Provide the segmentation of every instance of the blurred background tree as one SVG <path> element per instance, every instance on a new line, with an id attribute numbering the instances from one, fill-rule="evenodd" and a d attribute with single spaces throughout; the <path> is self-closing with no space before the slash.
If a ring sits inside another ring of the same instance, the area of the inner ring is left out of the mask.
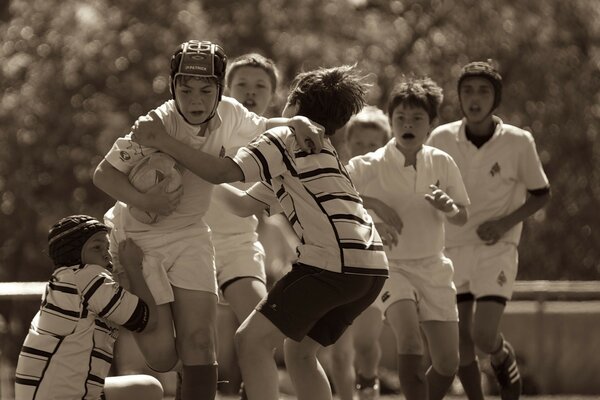
<path id="1" fill-rule="evenodd" d="M 117 137 L 126 133 L 136 118 L 169 98 L 169 56 L 179 43 L 191 38 L 209 39 L 222 44 L 231 58 L 253 50 L 275 59 L 285 80 L 274 114 L 280 111 L 288 82 L 298 71 L 355 62 L 374 82 L 368 101 L 383 108 L 394 80 L 404 74 L 430 75 L 446 89 L 440 124 L 460 117 L 455 86 L 460 67 L 470 60 L 495 59 L 505 80 L 503 103 L 497 113 L 507 122 L 532 131 L 553 189 L 552 203 L 527 221 L 521 246 L 519 279 L 598 280 L 600 265 L 600 214 L 595 210 L 600 193 L 600 144 L 597 140 L 600 115 L 600 24 L 600 3 L 588 0 L 529 2 L 514 0 L 425 0 L 403 1 L 373 0 L 226 0 L 212 1 L 172 0 L 87 0 L 6 0 L 0 3 L 0 224 L 0 281 L 47 280 L 51 266 L 45 254 L 47 227 L 64 215 L 83 212 L 100 217 L 114 202 L 91 184 L 92 171 Z"/>

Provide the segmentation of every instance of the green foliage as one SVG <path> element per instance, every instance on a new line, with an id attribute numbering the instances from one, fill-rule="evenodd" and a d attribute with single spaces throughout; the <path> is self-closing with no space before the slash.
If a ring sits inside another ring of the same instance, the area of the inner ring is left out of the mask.
<path id="1" fill-rule="evenodd" d="M 189 0 L 132 0 L 125 2 L 114 0 L 11 0 L 0 11 L 0 194 L 0 280 L 45 280 L 50 265 L 43 253 L 48 226 L 66 214 L 81 212 L 100 216 L 114 202 L 92 185 L 90 175 L 115 138 L 127 132 L 137 117 L 169 98 L 168 69 L 170 54 L 179 43 L 192 37 L 219 41 L 231 57 L 254 50 L 275 59 L 284 77 L 283 88 L 299 70 L 356 62 L 373 83 L 369 102 L 383 107 L 394 80 L 403 74 L 429 75 L 445 88 L 446 99 L 440 123 L 459 118 L 455 84 L 460 67 L 470 60 L 492 58 L 497 61 L 505 80 L 504 100 L 498 114 L 507 122 L 531 130 L 554 191 L 551 204 L 528 221 L 521 247 L 521 279 L 597 279 L 600 268 L 600 215 L 594 211 L 600 194 L 600 145 L 596 143 L 600 114 L 600 29 L 595 22 L 600 18 L 600 4 L 586 0 L 531 2 L 512 0 L 417 0 L 413 1 L 361 0 L 260 0 L 200 2 Z"/>

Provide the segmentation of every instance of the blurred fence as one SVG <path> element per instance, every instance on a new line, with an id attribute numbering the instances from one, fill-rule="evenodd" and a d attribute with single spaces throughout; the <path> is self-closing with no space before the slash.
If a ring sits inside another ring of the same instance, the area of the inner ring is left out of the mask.
<path id="1" fill-rule="evenodd" d="M 525 382 L 525 390 L 532 394 L 571 394 L 600 395 L 600 381 L 597 377 L 600 370 L 600 300 L 600 281 L 521 281 L 516 284 L 513 301 L 509 302 L 502 323 L 502 329 L 506 337 L 514 346 L 518 355 Z M 0 301 L 38 302 L 44 289 L 45 282 L 0 282 Z M 12 344 L 2 340 L 0 350 L 0 399 L 11 399 L 13 391 L 14 362 L 2 356 L 3 350 L 21 345 L 23 338 L 12 337 Z M 394 338 L 387 327 L 382 334 L 381 342 L 384 349 L 382 363 L 389 368 L 395 368 Z M 7 326 L 12 325 L 7 321 Z"/>

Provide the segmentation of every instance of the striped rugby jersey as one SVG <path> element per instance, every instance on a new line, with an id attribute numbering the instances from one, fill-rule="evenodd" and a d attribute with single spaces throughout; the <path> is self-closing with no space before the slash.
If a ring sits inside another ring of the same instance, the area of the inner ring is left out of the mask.
<path id="1" fill-rule="evenodd" d="M 126 324 L 135 313 L 141 300 L 121 287 L 114 281 L 110 272 L 101 266 L 90 264 L 56 268 L 45 289 L 40 309 L 33 319 L 19 356 L 16 372 L 15 391 L 16 399 L 103 399 L 104 380 L 108 373 L 112 362 L 114 343 L 118 335 L 118 326 Z"/>
<path id="2" fill-rule="evenodd" d="M 360 198 L 330 141 L 326 139 L 323 150 L 318 154 L 308 154 L 300 149 L 293 133 L 288 127 L 278 127 L 265 132 L 247 146 L 240 149 L 233 159 L 243 172 L 246 182 L 263 182 L 271 189 L 267 192 L 264 185 L 256 185 L 247 193 L 268 205 L 281 208 L 301 241 L 297 249 L 298 262 L 335 272 L 381 276 L 388 276 L 387 260 L 381 240 L 369 215 L 364 208 Z"/>

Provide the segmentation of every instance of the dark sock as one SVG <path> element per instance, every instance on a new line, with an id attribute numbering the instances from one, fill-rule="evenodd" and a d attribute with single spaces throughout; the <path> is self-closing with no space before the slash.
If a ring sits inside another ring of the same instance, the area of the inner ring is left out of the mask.
<path id="1" fill-rule="evenodd" d="M 427 384 L 425 376 L 424 356 L 420 355 L 398 355 L 398 369 L 401 386 L 406 400 L 426 400 L 428 397 L 427 389 Z"/>
<path id="2" fill-rule="evenodd" d="M 217 388 L 217 364 L 210 365 L 194 365 L 192 366 L 184 365 L 182 371 L 181 400 L 190 400 L 194 399 L 211 400 L 215 399 Z"/>
<path id="3" fill-rule="evenodd" d="M 481 380 L 481 373 L 479 368 L 479 364 L 477 358 L 471 363 L 464 366 L 460 366 L 457 374 L 460 380 L 466 394 L 469 400 L 483 400 L 484 398 L 482 385 Z"/>
<path id="4" fill-rule="evenodd" d="M 454 375 L 450 376 L 446 376 L 439 373 L 432 367 L 430 367 L 426 374 L 428 387 L 429 400 L 439 400 L 443 399 L 454 380 Z"/>

